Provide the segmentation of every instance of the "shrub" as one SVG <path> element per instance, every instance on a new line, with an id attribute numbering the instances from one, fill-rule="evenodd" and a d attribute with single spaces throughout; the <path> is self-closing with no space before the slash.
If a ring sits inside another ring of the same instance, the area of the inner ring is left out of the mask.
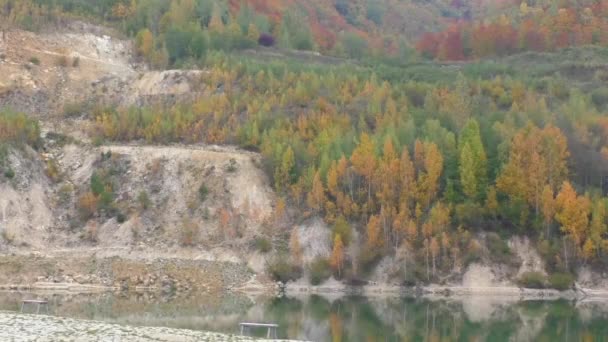
<path id="1" fill-rule="evenodd" d="M 65 56 L 63 55 L 56 58 L 55 64 L 60 67 L 67 67 L 68 65 L 68 58 Z"/>
<path id="2" fill-rule="evenodd" d="M 9 179 L 13 179 L 15 176 L 15 172 L 10 168 L 9 168 L 4 171 L 4 176 Z"/>
<path id="3" fill-rule="evenodd" d="M 15 235 L 5 229 L 4 228 L 1 232 L 1 235 L 3 239 L 7 244 L 11 244 L 13 243 L 15 239 Z"/>
<path id="4" fill-rule="evenodd" d="M 545 288 L 546 281 L 545 277 L 542 273 L 534 271 L 529 271 L 531 272 L 526 272 L 522 274 L 518 280 L 518 284 L 522 287 L 528 288 L 539 289 Z"/>
<path id="5" fill-rule="evenodd" d="M 336 10 L 340 15 L 344 16 L 348 15 L 349 11 L 348 2 L 347 0 L 337 0 L 334 6 Z"/>
<path id="6" fill-rule="evenodd" d="M 381 250 L 377 249 L 368 248 L 364 248 L 360 255 L 359 264 L 360 269 L 363 274 L 369 274 L 375 267 L 382 258 L 383 254 Z"/>
<path id="7" fill-rule="evenodd" d="M 108 191 L 103 191 L 98 197 L 99 200 L 98 205 L 98 209 L 104 210 L 111 214 L 110 212 L 114 210 L 115 209 L 113 203 L 114 195 L 113 193 Z"/>
<path id="8" fill-rule="evenodd" d="M 47 140 L 57 145 L 58 146 L 62 147 L 68 144 L 72 144 L 76 143 L 76 141 L 73 137 L 65 135 L 61 133 L 53 132 L 48 132 L 46 135 Z"/>
<path id="9" fill-rule="evenodd" d="M 467 266 L 473 263 L 481 261 L 482 257 L 482 252 L 481 247 L 478 241 L 474 239 L 470 241 L 470 242 L 467 250 L 464 252 L 463 259 L 464 266 Z"/>
<path id="10" fill-rule="evenodd" d="M 513 260 L 511 251 L 506 241 L 499 236 L 498 234 L 494 233 L 489 233 L 487 237 L 487 247 L 490 252 L 490 256 L 493 261 L 500 263 L 508 264 L 512 262 Z"/>
<path id="11" fill-rule="evenodd" d="M 127 217 L 123 212 L 119 211 L 118 211 L 116 215 L 117 222 L 122 224 L 122 223 L 126 222 L 127 218 Z"/>
<path id="12" fill-rule="evenodd" d="M 189 220 L 185 220 L 182 225 L 180 236 L 180 244 L 183 246 L 194 246 L 197 242 L 199 234 L 199 228 L 196 223 Z"/>
<path id="13" fill-rule="evenodd" d="M 81 196 L 78 200 L 77 205 L 78 210 L 80 215 L 83 220 L 86 220 L 92 217 L 95 213 L 97 209 L 98 202 L 98 198 L 91 192 L 87 192 Z"/>
<path id="14" fill-rule="evenodd" d="M 592 92 L 591 97 L 591 98 L 593 102 L 599 109 L 603 108 L 607 103 L 608 105 L 608 88 L 606 87 L 603 87 L 596 89 Z"/>
<path id="15" fill-rule="evenodd" d="M 29 118 L 26 114 L 13 112 L 9 110 L 0 110 L 0 146 L 4 143 L 28 144 L 34 148 L 41 146 L 40 131 L 38 121 Z"/>
<path id="16" fill-rule="evenodd" d="M 259 45 L 267 47 L 270 47 L 274 46 L 276 42 L 274 37 L 270 34 L 266 33 L 262 33 L 259 38 L 258 41 Z"/>
<path id="17" fill-rule="evenodd" d="M 317 257 L 309 266 L 309 280 L 312 285 L 318 285 L 329 278 L 331 275 L 331 270 L 329 262 L 326 258 Z"/>
<path id="18" fill-rule="evenodd" d="M 352 229 L 351 227 L 344 217 L 344 216 L 340 215 L 336 220 L 336 222 L 333 229 L 334 239 L 336 235 L 340 235 L 343 241 L 344 245 L 348 246 L 351 240 L 352 236 Z"/>
<path id="19" fill-rule="evenodd" d="M 594 76 L 594 80 L 598 81 L 599 82 L 608 82 L 608 71 L 606 70 L 599 70 L 595 72 Z"/>
<path id="20" fill-rule="evenodd" d="M 480 205 L 471 201 L 466 201 L 466 202 L 455 205 L 455 215 L 459 222 L 466 225 L 474 226 L 479 224 L 481 220 L 479 213 L 482 209 Z"/>
<path id="21" fill-rule="evenodd" d="M 77 117 L 79 116 L 86 111 L 86 107 L 84 103 L 80 102 L 75 102 L 73 103 L 68 103 L 64 105 L 63 109 L 63 113 L 64 117 L 68 118 Z"/>
<path id="22" fill-rule="evenodd" d="M 141 225 L 137 224 L 133 224 L 135 225 L 131 225 L 131 232 L 133 240 L 137 240 L 140 238 L 141 234 Z"/>
<path id="23" fill-rule="evenodd" d="M 83 238 L 87 241 L 94 243 L 98 242 L 98 227 L 96 223 L 94 223 L 87 226 L 84 233 Z"/>
<path id="24" fill-rule="evenodd" d="M 90 182 L 90 188 L 92 193 L 96 195 L 101 195 L 105 190 L 105 186 L 101 177 L 98 172 L 94 172 L 91 177 Z"/>
<path id="25" fill-rule="evenodd" d="M 563 80 L 555 80 L 550 86 L 550 91 L 553 96 L 562 101 L 567 99 L 570 95 L 570 89 Z"/>
<path id="26" fill-rule="evenodd" d="M 29 62 L 35 65 L 40 65 L 40 60 L 36 57 L 31 57 L 29 60 Z"/>
<path id="27" fill-rule="evenodd" d="M 373 22 L 377 25 L 381 25 L 383 20 L 384 12 L 384 11 L 381 5 L 374 1 L 370 1 L 368 2 L 367 11 L 367 19 L 368 19 Z"/>
<path id="28" fill-rule="evenodd" d="M 200 201 L 203 202 L 207 199 L 209 192 L 209 190 L 205 184 L 203 182 L 199 188 L 198 192 Z"/>
<path id="29" fill-rule="evenodd" d="M 68 61 L 68 57 L 64 55 L 60 56 L 58 56 L 55 60 L 55 65 L 56 65 L 63 68 L 67 67 L 69 63 Z"/>
<path id="30" fill-rule="evenodd" d="M 505 93 L 498 98 L 497 103 L 498 106 L 504 109 L 511 107 L 513 100 L 512 102 L 512 98 L 509 94 Z"/>
<path id="31" fill-rule="evenodd" d="M 342 38 L 342 42 L 345 51 L 348 57 L 355 58 L 362 58 L 369 50 L 367 43 L 363 38 L 354 33 L 345 33 Z"/>
<path id="32" fill-rule="evenodd" d="M 256 249 L 263 253 L 267 253 L 271 251 L 272 247 L 272 245 L 270 241 L 266 238 L 262 237 L 259 237 L 255 239 L 255 243 Z"/>
<path id="33" fill-rule="evenodd" d="M 58 191 L 59 201 L 64 204 L 68 203 L 70 201 L 74 187 L 70 184 L 63 184 L 59 189 Z"/>
<path id="34" fill-rule="evenodd" d="M 151 201 L 146 191 L 144 190 L 143 190 L 139 193 L 138 198 L 138 200 L 140 207 L 142 210 L 146 210 L 150 207 L 151 203 Z"/>
<path id="35" fill-rule="evenodd" d="M 267 270 L 273 279 L 284 283 L 293 280 L 300 278 L 302 272 L 301 268 L 297 266 L 292 264 L 288 260 L 290 259 L 285 255 L 279 255 L 267 264 Z"/>
<path id="36" fill-rule="evenodd" d="M 237 163 L 235 159 L 230 159 L 228 164 L 226 167 L 226 171 L 230 173 L 236 172 L 237 168 Z"/>
<path id="37" fill-rule="evenodd" d="M 574 278 L 572 274 L 568 273 L 555 273 L 550 275 L 548 279 L 549 285 L 552 288 L 562 291 L 572 288 L 574 282 Z"/>
<path id="38" fill-rule="evenodd" d="M 61 179 L 61 173 L 58 166 L 56 161 L 53 159 L 49 159 L 46 164 L 46 168 L 45 170 L 48 177 L 54 182 L 59 182 Z"/>
<path id="39" fill-rule="evenodd" d="M 79 57 L 75 57 L 72 62 L 72 67 L 76 68 L 79 67 L 80 63 L 80 59 Z"/>

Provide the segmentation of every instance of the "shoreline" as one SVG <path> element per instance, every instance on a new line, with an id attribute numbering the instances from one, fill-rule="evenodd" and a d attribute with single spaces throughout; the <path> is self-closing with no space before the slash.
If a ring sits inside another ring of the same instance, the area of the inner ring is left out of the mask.
<path id="1" fill-rule="evenodd" d="M 163 341 L 173 342 L 192 341 L 222 341 L 245 342 L 276 341 L 289 341 L 276 339 L 260 339 L 252 337 L 196 330 L 146 326 L 123 325 L 92 320 L 86 320 L 44 315 L 27 314 L 4 311 L 0 311 L 0 340 L 18 340 L 55 341 L 59 340 L 69 342 L 92 341 L 138 341 L 142 342 Z"/>
<path id="2" fill-rule="evenodd" d="M 338 285 L 320 286 L 290 284 L 286 284 L 282 291 L 287 295 L 348 295 L 357 295 L 370 297 L 397 296 L 426 297 L 439 299 L 457 297 L 505 297 L 518 298 L 522 300 L 537 299 L 547 300 L 568 299 L 572 300 L 595 299 L 608 299 L 608 289 L 579 288 L 575 290 L 560 291 L 555 289 L 540 289 L 524 288 L 513 286 L 478 287 L 431 285 L 422 287 L 410 287 L 391 285 L 376 285 L 358 286 Z"/>
<path id="3" fill-rule="evenodd" d="M 26 284 L 0 284 L 0 291 L 47 291 L 61 293 L 59 292 L 72 293 L 98 293 L 113 292 L 121 290 L 118 287 L 112 286 L 89 284 L 69 283 L 44 283 L 36 282 L 38 283 Z"/>
<path id="4" fill-rule="evenodd" d="M 453 285 L 431 285 L 420 287 L 411 287 L 381 284 L 377 285 L 353 286 L 346 285 L 336 282 L 314 286 L 312 285 L 288 283 L 278 287 L 261 285 L 255 286 L 246 286 L 238 288 L 224 288 L 223 292 L 232 292 L 250 295 L 292 296 L 311 295 L 330 295 L 340 297 L 345 296 L 388 297 L 425 297 L 438 299 L 456 297 L 510 297 L 524 300 L 531 299 L 542 299 L 546 300 L 565 299 L 575 300 L 592 299 L 608 299 L 608 289 L 598 288 L 583 288 L 579 287 L 575 290 L 538 289 L 515 287 L 517 286 L 472 287 Z M 131 289 L 123 290 L 119 287 L 93 284 L 37 282 L 29 284 L 0 284 L 0 291 L 18 292 L 33 291 L 56 293 L 89 294 L 115 292 L 135 293 L 144 292 L 156 292 L 162 290 L 157 287 L 151 287 L 137 286 Z"/>

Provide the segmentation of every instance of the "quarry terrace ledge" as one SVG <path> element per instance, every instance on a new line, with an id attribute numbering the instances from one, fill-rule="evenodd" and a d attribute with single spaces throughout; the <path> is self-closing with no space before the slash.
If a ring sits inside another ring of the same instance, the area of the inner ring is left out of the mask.
<path id="1" fill-rule="evenodd" d="M 132 341 L 145 342 L 150 341 L 185 342 L 228 341 L 232 342 L 267 341 L 288 341 L 284 340 L 258 339 L 250 337 L 191 330 L 160 327 L 139 327 L 106 323 L 95 321 L 80 320 L 50 316 L 22 314 L 0 311 L 0 341 L 7 341 L 67 341 L 71 342 L 108 341 Z"/>

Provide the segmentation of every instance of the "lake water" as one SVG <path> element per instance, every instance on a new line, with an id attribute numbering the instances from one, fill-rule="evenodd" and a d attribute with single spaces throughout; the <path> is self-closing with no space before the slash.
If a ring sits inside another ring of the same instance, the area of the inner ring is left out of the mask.
<path id="1" fill-rule="evenodd" d="M 300 298 L 254 298 L 238 295 L 163 296 L 151 294 L 135 294 L 55 295 L 0 292 L 0 310 L 19 311 L 22 299 L 45 298 L 50 301 L 50 313 L 59 316 L 96 320 L 129 325 L 161 326 L 232 333 L 238 333 L 238 323 L 245 321 L 279 323 L 279 337 L 315 341 L 544 341 L 608 341 L 608 302 L 592 301 L 572 302 L 563 300 L 555 301 L 516 301 L 512 299 L 483 297 L 459 299 L 451 298 L 434 300 L 419 298 L 371 298 L 355 297 L 329 298 L 318 296 L 308 296 Z M 266 332 L 259 332 L 260 337 Z"/>

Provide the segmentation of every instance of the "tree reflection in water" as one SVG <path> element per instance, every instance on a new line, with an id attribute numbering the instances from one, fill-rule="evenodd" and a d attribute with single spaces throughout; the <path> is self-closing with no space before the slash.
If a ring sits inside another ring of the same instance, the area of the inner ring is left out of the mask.
<path id="1" fill-rule="evenodd" d="M 297 298 L 251 298 L 243 295 L 227 294 L 222 295 L 206 294 L 167 297 L 154 294 L 98 294 L 94 295 L 43 295 L 50 300 L 52 314 L 69 317 L 99 320 L 122 324 L 158 326 L 234 333 L 238 332 L 238 323 L 244 321 L 271 322 L 279 324 L 279 337 L 304 340 L 340 342 L 349 341 L 444 341 L 604 341 L 608 335 L 608 303 L 597 302 L 543 301 L 518 301 L 514 298 L 502 298 L 480 297 L 432 299 L 416 298 L 383 298 L 312 296 Z M 0 293 L 0 310 L 18 310 L 21 300 L 32 295 L 27 293 Z"/>

